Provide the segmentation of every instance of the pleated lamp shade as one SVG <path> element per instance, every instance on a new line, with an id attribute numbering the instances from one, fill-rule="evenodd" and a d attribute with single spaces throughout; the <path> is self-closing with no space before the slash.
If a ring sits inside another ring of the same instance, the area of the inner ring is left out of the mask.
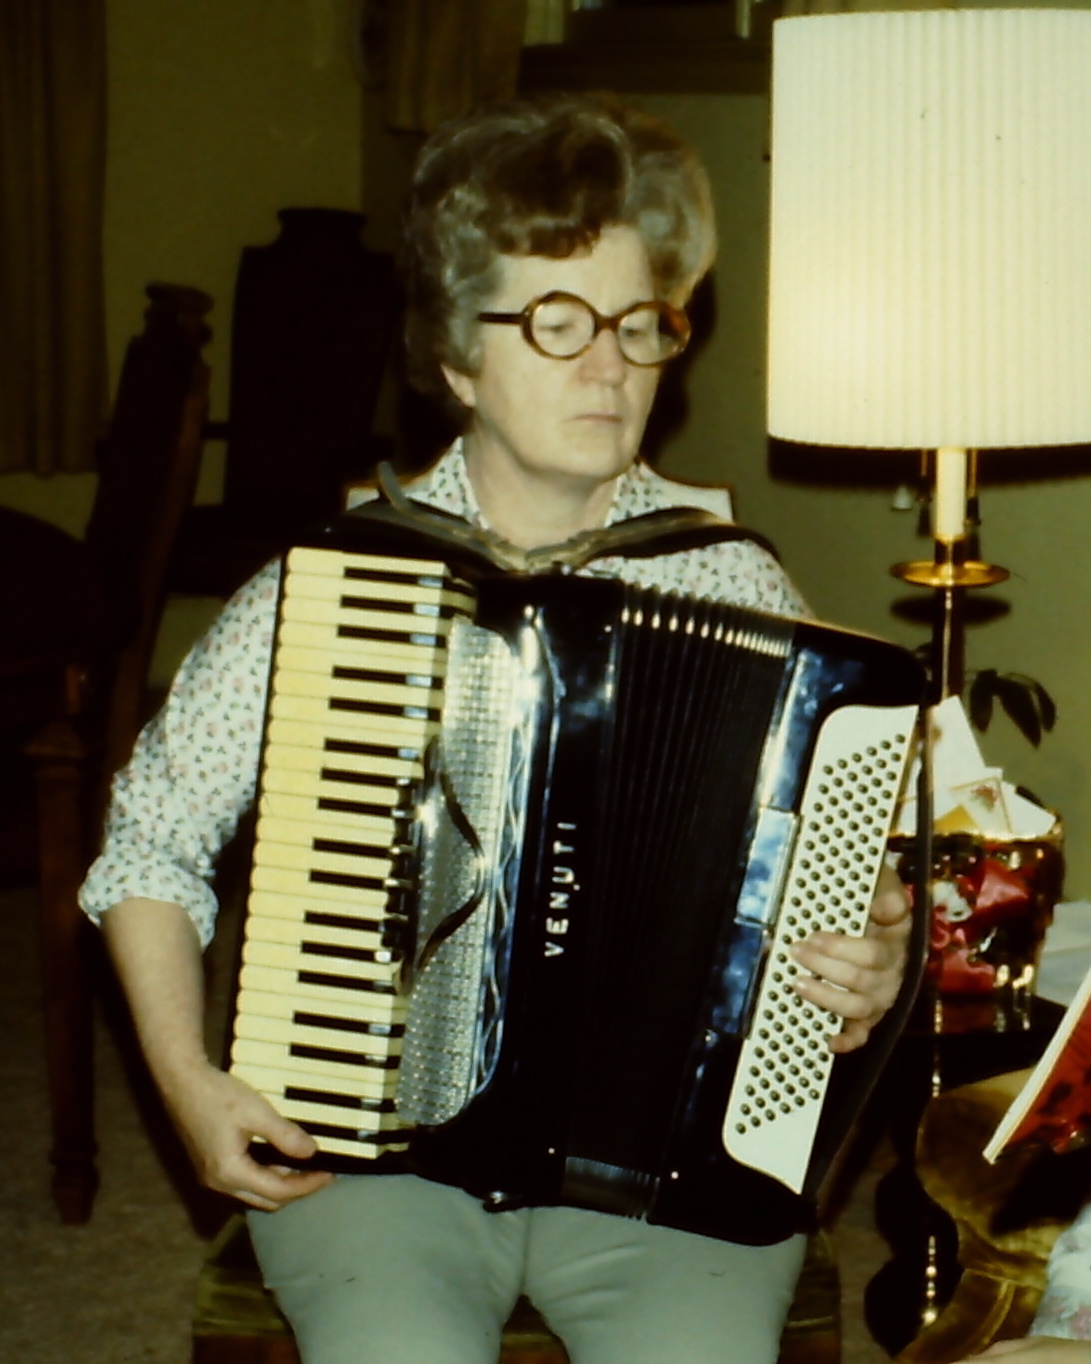
<path id="1" fill-rule="evenodd" d="M 948 10 L 833 14 L 783 19 L 774 24 L 771 238 L 768 374 L 769 429 L 775 436 L 808 443 L 877 448 L 1004 447 L 1091 441 L 1091 10 Z"/>

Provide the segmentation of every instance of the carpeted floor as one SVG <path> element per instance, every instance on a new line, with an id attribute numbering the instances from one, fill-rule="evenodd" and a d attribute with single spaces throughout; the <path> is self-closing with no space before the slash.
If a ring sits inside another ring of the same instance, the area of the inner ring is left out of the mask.
<path id="1" fill-rule="evenodd" d="M 187 1364 L 194 1285 L 208 1236 L 223 1219 L 228 1206 L 197 1189 L 131 1050 L 122 1012 L 107 1001 L 98 1031 L 96 1096 L 102 1183 L 91 1222 L 82 1228 L 61 1226 L 49 1197 L 48 1136 L 36 930 L 36 894 L 30 887 L 0 889 L 0 1038 L 0 1088 L 4 1147 L 0 1196 L 0 1364 Z M 864 1284 L 886 1258 L 886 1245 L 874 1230 L 871 1212 L 874 1185 L 884 1163 L 881 1153 L 860 1176 L 834 1230 L 843 1282 L 844 1364 L 881 1364 L 888 1356 L 870 1337 L 862 1320 L 861 1300 Z"/>
<path id="2" fill-rule="evenodd" d="M 36 932 L 36 896 L 33 890 L 9 890 L 0 894 L 0 957 L 5 965 L 0 993 L 0 1092 L 3 1096 L 4 1170 L 0 1193 L 0 1360 L 30 1364 L 123 1364 L 133 1361 L 180 1364 L 189 1358 L 188 1324 L 195 1280 L 214 1208 L 196 1192 L 153 1104 L 136 1100 L 137 1093 L 147 1094 L 147 1082 L 128 1074 L 117 1040 L 101 1025 L 98 1030 L 96 1093 L 102 1181 L 92 1221 L 85 1227 L 61 1226 L 49 1196 L 48 1129 Z"/>

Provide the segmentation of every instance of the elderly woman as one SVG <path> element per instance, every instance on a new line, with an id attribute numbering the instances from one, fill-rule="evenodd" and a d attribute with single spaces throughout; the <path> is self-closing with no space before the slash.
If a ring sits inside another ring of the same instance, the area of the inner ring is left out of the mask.
<path id="1" fill-rule="evenodd" d="M 84 885 L 83 904 L 102 927 L 126 990 L 149 1065 L 203 1181 L 251 1206 L 251 1231 L 264 1274 L 293 1326 L 306 1363 L 493 1364 L 503 1323 L 520 1292 L 528 1295 L 566 1342 L 574 1364 L 772 1362 L 802 1254 L 802 1238 L 746 1247 L 590 1211 L 551 1206 L 490 1213 L 463 1191 L 404 1175 L 345 1177 L 259 1164 L 247 1152 L 258 1136 L 295 1161 L 313 1154 L 313 1139 L 207 1058 L 203 1041 L 200 951 L 212 933 L 215 905 L 208 885 L 216 854 L 253 798 L 279 570 L 272 564 L 242 589 L 183 665 L 163 710 L 142 736 L 129 768 L 117 777 L 105 847 Z M 683 349 L 689 333 L 683 308 L 714 254 L 707 180 L 692 151 L 658 121 L 604 99 L 558 97 L 504 106 L 444 127 L 422 151 L 409 203 L 405 258 L 409 360 L 416 383 L 454 404 L 464 434 L 410 490 L 413 498 L 478 524 L 521 547 L 539 546 L 658 508 L 698 504 L 730 517 L 728 492 L 672 484 L 639 461 L 640 443 L 663 365 Z M 847 1020 L 834 1050 L 857 1047 L 892 1001 L 904 968 L 907 913 L 901 892 L 886 888 L 862 940 L 817 933 L 797 948 L 801 994 Z M 805 608 L 775 560 L 745 540 L 650 559 L 600 559 L 589 571 L 792 616 Z"/>

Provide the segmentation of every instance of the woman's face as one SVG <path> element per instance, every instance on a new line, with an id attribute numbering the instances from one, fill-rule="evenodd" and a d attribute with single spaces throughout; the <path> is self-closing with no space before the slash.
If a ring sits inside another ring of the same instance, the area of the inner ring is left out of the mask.
<path id="1" fill-rule="evenodd" d="M 454 393 L 473 411 L 465 449 L 472 478 L 480 470 L 491 486 L 548 498 L 552 490 L 568 498 L 584 489 L 588 495 L 626 470 L 637 455 L 659 377 L 659 369 L 634 366 L 622 357 L 614 332 L 602 330 L 588 350 L 574 359 L 562 360 L 540 355 L 524 340 L 519 326 L 480 322 L 482 364 L 476 378 L 444 370 Z M 615 226 L 605 229 L 592 249 L 561 259 L 536 256 L 503 256 L 500 288 L 487 307 L 492 312 L 519 312 L 530 302 L 553 290 L 578 295 L 604 316 L 615 315 L 631 305 L 654 297 L 646 250 L 635 228 Z"/>

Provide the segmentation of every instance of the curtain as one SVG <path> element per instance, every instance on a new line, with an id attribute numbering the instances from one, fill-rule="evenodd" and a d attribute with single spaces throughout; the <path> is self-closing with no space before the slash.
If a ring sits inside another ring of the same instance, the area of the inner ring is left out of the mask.
<path id="1" fill-rule="evenodd" d="M 107 405 L 102 238 L 106 129 L 106 0 L 0 0 L 0 471 L 31 470 L 43 475 L 94 468 L 94 441 L 102 432 Z"/>
<path id="2" fill-rule="evenodd" d="M 527 0 L 396 0 L 389 10 L 388 53 L 388 124 L 397 129 L 429 132 L 446 119 L 487 101 L 509 97 L 515 93 L 527 15 Z"/>

